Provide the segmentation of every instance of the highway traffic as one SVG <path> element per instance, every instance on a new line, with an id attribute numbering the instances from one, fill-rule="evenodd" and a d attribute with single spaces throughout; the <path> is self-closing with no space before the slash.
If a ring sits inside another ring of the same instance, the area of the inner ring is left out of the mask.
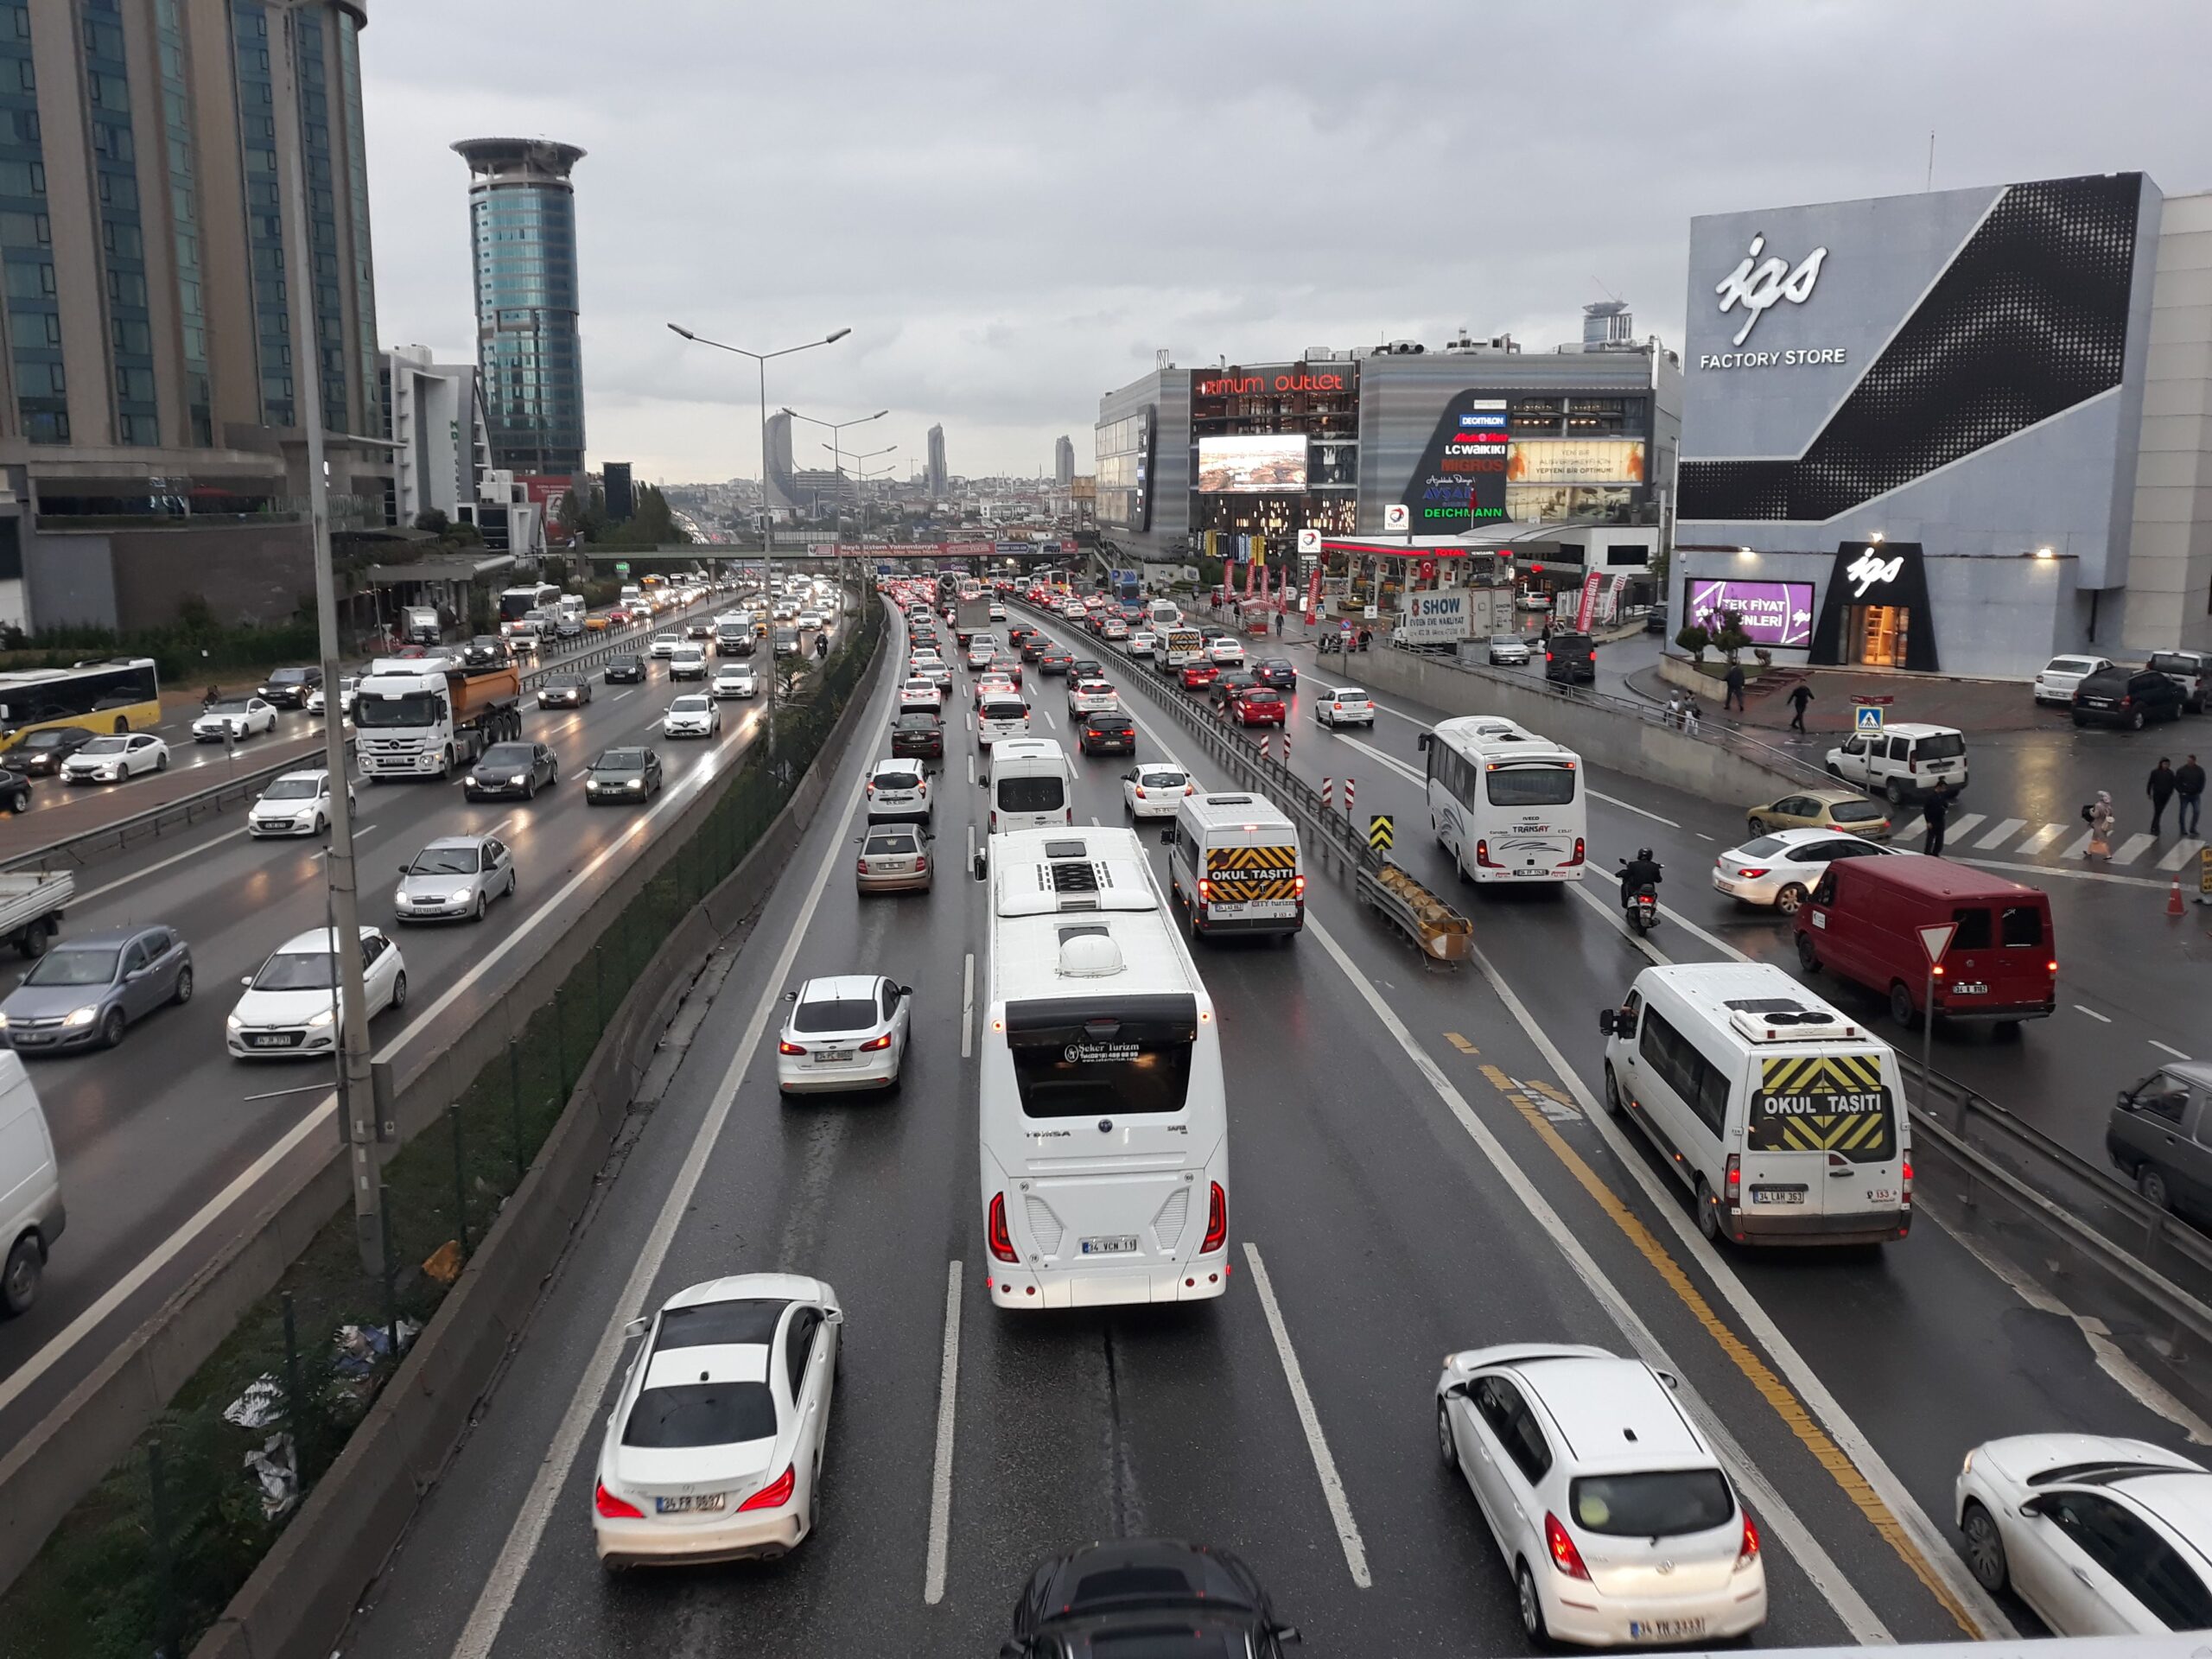
<path id="1" fill-rule="evenodd" d="M 1519 1651 L 1527 1645 L 1515 1590 L 1460 1474 L 1439 1459 L 1435 1392 L 1441 1357 L 1503 1342 L 1582 1343 L 1652 1363 L 1722 1461 L 1764 1541 L 1764 1644 L 1931 1640 L 2037 1628 L 2023 1605 L 1983 1592 L 1960 1554 L 1953 1491 L 1964 1452 L 1995 1434 L 2063 1430 L 2133 1436 L 2180 1452 L 2204 1427 L 2111 1357 L 2046 1294 L 2017 1289 L 1943 1227 L 1945 1193 L 1926 1191 L 1910 1238 L 1877 1249 L 1753 1255 L 1707 1243 L 1653 1152 L 1605 1114 L 1595 1018 L 1654 957 L 1771 954 L 1772 928 L 1697 903 L 1729 809 L 1600 776 L 1592 794 L 1592 867 L 1651 843 L 1680 880 L 1684 918 L 1641 944 L 1621 926 L 1611 884 L 1471 898 L 1481 972 L 1436 976 L 1331 880 L 1306 887 L 1302 935 L 1193 946 L 1218 1022 L 1232 1146 L 1226 1294 L 1193 1306 L 1001 1313 L 976 1175 L 982 970 L 991 888 L 969 878 L 966 855 L 987 830 L 966 671 L 946 703 L 944 756 L 934 784 L 934 885 L 918 893 L 861 892 L 866 776 L 887 755 L 900 681 L 887 675 L 832 790 L 851 810 L 819 819 L 474 1432 L 345 1646 L 350 1655 L 566 1655 L 695 1646 L 739 1631 L 768 1651 L 865 1650 L 991 1651 L 1037 1562 L 1091 1539 L 1171 1535 L 1236 1549 L 1319 1652 Z M 608 1577 L 595 1567 L 593 1460 L 632 1349 L 624 1328 L 686 1286 L 752 1271 L 806 1274 L 836 1292 L 837 1382 L 809 1537 L 781 1563 Z M 913 992 L 899 1093 L 783 1098 L 777 1085 L 785 991 L 831 975 L 881 976 Z M 1401 861 L 1447 893 L 1417 788 L 1421 711 L 1391 702 L 1373 734 L 1318 728 L 1304 683 L 1288 690 L 1294 763 L 1302 777 L 1358 779 L 1358 809 L 1395 815 Z M 1109 658 L 1141 764 L 1174 764 L 1210 790 L 1229 782 L 1166 709 L 1182 692 Z M 1072 832 L 1124 822 L 1126 757 L 1075 758 Z M 1072 745 L 1058 682 L 1028 685 L 1032 734 Z M 1057 619 L 1045 631 L 1077 655 L 1107 655 Z M 1142 847 L 1164 887 L 1169 855 L 1147 828 Z"/>

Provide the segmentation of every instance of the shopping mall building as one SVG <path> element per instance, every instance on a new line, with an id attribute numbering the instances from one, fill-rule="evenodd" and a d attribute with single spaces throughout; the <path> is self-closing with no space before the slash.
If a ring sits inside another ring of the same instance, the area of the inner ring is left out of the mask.
<path id="1" fill-rule="evenodd" d="M 2137 658 L 2154 648 L 2212 648 L 2212 194 L 2166 198 L 2145 175 L 2119 174 L 1715 215 L 1692 221 L 1675 552 L 1669 595 L 1679 618 L 1732 607 L 1777 660 L 2023 678 L 2061 650 Z"/>

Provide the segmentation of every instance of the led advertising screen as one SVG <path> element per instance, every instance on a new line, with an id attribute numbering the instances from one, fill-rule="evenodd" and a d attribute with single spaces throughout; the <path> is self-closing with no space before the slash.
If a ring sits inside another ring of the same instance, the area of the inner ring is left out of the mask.
<path id="1" fill-rule="evenodd" d="M 1645 442 L 1640 439 L 1566 437 L 1516 439 L 1511 442 L 1505 480 L 1510 485 L 1566 486 L 1634 486 L 1647 483 Z"/>
<path id="2" fill-rule="evenodd" d="M 1713 613 L 1724 609 L 1738 613 L 1745 632 L 1753 644 L 1766 646 L 1808 647 L 1812 637 L 1814 584 L 1808 582 L 1750 582 L 1695 578 L 1688 581 L 1688 602 L 1685 608 L 1687 623 L 1704 624 Z"/>
<path id="3" fill-rule="evenodd" d="M 1262 434 L 1199 437 L 1198 445 L 1198 490 L 1204 493 L 1304 493 L 1307 486 L 1308 459 L 1307 439 L 1304 434 Z"/>

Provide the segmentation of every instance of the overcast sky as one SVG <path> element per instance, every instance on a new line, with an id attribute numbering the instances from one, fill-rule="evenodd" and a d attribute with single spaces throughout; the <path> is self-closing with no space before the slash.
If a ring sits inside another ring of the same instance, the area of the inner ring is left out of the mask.
<path id="1" fill-rule="evenodd" d="M 1309 347 L 1509 331 L 1532 350 L 1579 337 L 1580 305 L 1613 294 L 1632 305 L 1639 330 L 1681 344 L 1692 214 L 1919 190 L 1933 128 L 1937 188 L 2141 168 L 2170 195 L 2212 189 L 2204 67 L 2212 61 L 2212 0 L 1092 0 L 1045 6 L 958 0 L 770 7 L 747 0 L 373 1 L 363 46 L 382 341 L 474 354 L 464 166 L 450 143 L 490 134 L 556 137 L 589 151 L 576 170 L 588 453 L 669 482 L 758 474 L 757 378 L 750 361 L 678 341 L 667 321 L 760 351 L 851 327 L 846 340 L 770 365 L 769 401 L 836 421 L 888 405 L 892 415 L 848 439 L 903 465 L 941 421 L 954 473 L 1046 473 L 1062 432 L 1088 472 L 1098 395 L 1149 370 L 1160 346 L 1179 365 L 1281 360 Z M 802 463 L 823 433 L 799 428 Z"/>

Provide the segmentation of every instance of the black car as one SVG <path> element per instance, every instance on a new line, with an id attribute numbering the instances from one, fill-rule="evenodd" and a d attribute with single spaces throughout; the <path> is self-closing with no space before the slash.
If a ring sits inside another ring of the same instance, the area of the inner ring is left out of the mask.
<path id="1" fill-rule="evenodd" d="M 648 673 L 645 660 L 643 657 L 632 654 L 611 657 L 606 661 L 602 677 L 609 683 L 645 682 Z"/>
<path id="2" fill-rule="evenodd" d="M 1062 648 L 1047 645 L 1036 658 L 1036 664 L 1042 675 L 1063 675 L 1070 673 L 1074 660 L 1071 653 Z"/>
<path id="3" fill-rule="evenodd" d="M 656 752 L 649 748 L 632 747 L 606 750 L 590 765 L 586 776 L 587 804 L 634 802 L 641 804 L 659 791 L 664 783 L 661 761 Z"/>
<path id="4" fill-rule="evenodd" d="M 480 635 L 471 638 L 461 648 L 461 661 L 465 666 L 491 666 L 503 664 L 510 660 L 512 655 L 507 641 L 498 635 Z M 264 695 L 269 695 L 265 686 Z"/>
<path id="5" fill-rule="evenodd" d="M 1021 662 L 1037 664 L 1044 652 L 1050 648 L 1050 642 L 1041 634 L 1033 632 L 1025 633 L 1017 648 Z"/>
<path id="6" fill-rule="evenodd" d="M 1255 671 L 1249 668 L 1233 668 L 1222 671 L 1209 687 L 1209 695 L 1215 702 L 1225 704 L 1233 692 L 1261 683 Z"/>
<path id="7" fill-rule="evenodd" d="M 2094 724 L 2118 726 L 2139 730 L 2152 720 L 2177 720 L 2185 710 L 2189 694 L 2177 681 L 2156 669 L 2115 667 L 2099 671 L 2082 678 L 2074 691 L 2070 712 L 2076 728 Z"/>
<path id="8" fill-rule="evenodd" d="M 1071 679 L 1077 681 L 1107 678 L 1103 666 L 1096 659 L 1085 658 L 1074 658 L 1070 664 L 1067 672 Z"/>
<path id="9" fill-rule="evenodd" d="M 1091 711 L 1082 717 L 1077 731 L 1078 747 L 1084 754 L 1119 753 L 1135 755 L 1137 737 L 1133 719 L 1123 711 Z"/>
<path id="10" fill-rule="evenodd" d="M 1263 1587 L 1242 1560 L 1225 1550 L 1165 1540 L 1123 1540 L 1093 1544 L 1044 1562 L 1033 1573 L 1014 1611 L 1012 1632 L 1000 1649 L 1001 1659 L 1078 1659 L 1124 1650 L 1161 1655 L 1251 1655 L 1259 1659 L 1281 1659 L 1285 1644 L 1301 1642 L 1299 1631 L 1279 1619 Z"/>
<path id="11" fill-rule="evenodd" d="M 1584 683 L 1595 682 L 1594 642 L 1587 633 L 1567 631 L 1554 631 L 1544 645 L 1545 676 L 1548 681 L 1571 683 Z"/>
<path id="12" fill-rule="evenodd" d="M 711 622 L 704 618 L 690 621 L 686 627 L 686 637 L 691 639 L 702 640 L 711 639 L 713 631 Z"/>
<path id="13" fill-rule="evenodd" d="M 584 675 L 569 673 L 550 677 L 540 685 L 537 694 L 538 708 L 580 707 L 592 700 L 592 685 Z"/>
<path id="14" fill-rule="evenodd" d="M 476 761 L 463 780 L 465 798 L 471 802 L 507 797 L 532 799 L 540 787 L 550 787 L 558 782 L 558 760 L 553 751 L 542 742 L 511 741 L 492 745 Z"/>
<path id="15" fill-rule="evenodd" d="M 29 778 L 24 772 L 10 766 L 0 766 L 0 806 L 11 814 L 19 814 L 29 810 L 32 804 L 32 791 Z"/>
<path id="16" fill-rule="evenodd" d="M 322 684 L 322 674 L 320 667 L 294 667 L 276 669 L 257 689 L 259 696 L 268 702 L 282 707 L 303 708 L 310 692 Z"/>
<path id="17" fill-rule="evenodd" d="M 1264 658 L 1255 663 L 1250 670 L 1254 680 L 1258 683 L 1285 690 L 1294 689 L 1298 677 L 1294 665 L 1286 658 Z"/>
<path id="18" fill-rule="evenodd" d="M 944 752 L 942 721 L 936 715 L 918 710 L 898 715 L 892 726 L 891 753 L 893 758 L 918 758 L 942 759 Z"/>
<path id="19" fill-rule="evenodd" d="M 91 729 L 73 726 L 44 728 L 29 733 L 8 755 L 8 765 L 13 769 L 29 776 L 50 776 L 57 774 L 62 763 L 96 734 Z"/>

